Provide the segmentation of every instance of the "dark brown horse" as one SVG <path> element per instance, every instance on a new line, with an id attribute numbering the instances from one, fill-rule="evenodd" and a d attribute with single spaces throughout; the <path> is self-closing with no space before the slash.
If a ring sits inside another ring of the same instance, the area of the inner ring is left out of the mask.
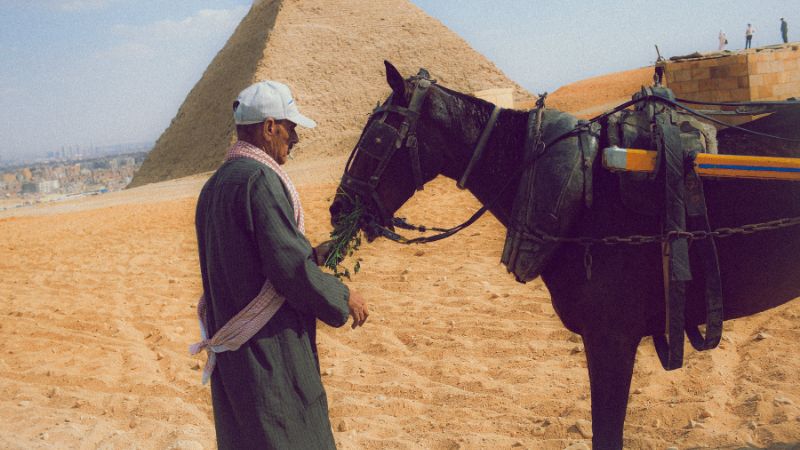
<path id="1" fill-rule="evenodd" d="M 551 294 L 553 306 L 565 326 L 583 337 L 588 364 L 591 392 L 594 449 L 620 449 L 623 442 L 623 427 L 637 347 L 643 337 L 664 333 L 665 319 L 664 288 L 660 247 L 654 244 L 639 246 L 593 246 L 592 277 L 587 279 L 584 263 L 584 250 L 581 246 L 562 244 L 542 271 L 542 278 Z M 724 298 L 724 319 L 728 320 L 764 311 L 800 296 L 800 226 L 746 235 L 737 235 L 717 241 Z M 433 84 L 422 99 L 416 125 L 419 159 L 418 182 L 425 183 L 440 175 L 459 181 L 466 169 L 476 143 L 493 110 L 493 104 Z M 522 158 L 528 112 L 503 109 L 488 140 L 483 156 L 472 172 L 467 187 L 504 225 L 508 226 Z M 789 182 L 710 179 L 704 182 L 711 228 L 734 227 L 800 215 L 800 185 Z M 603 169 L 598 157 L 592 169 L 594 204 L 583 209 L 568 235 L 593 237 L 660 234 L 659 218 L 639 214 L 626 208 L 621 201 L 618 176 Z M 347 172 L 355 178 L 367 179 L 378 172 L 373 195 L 360 194 L 369 214 L 383 226 L 391 226 L 390 217 L 415 193 L 414 159 L 406 146 L 400 146 L 378 173 L 379 158 L 370 157 L 366 152 L 356 152 Z M 393 93 L 384 106 L 408 107 L 415 79 L 406 80 L 387 62 L 387 80 Z M 703 281 L 701 276 L 687 286 L 686 326 L 704 323 Z M 352 189 L 349 196 L 337 195 L 331 207 L 332 217 L 352 209 Z M 389 107 L 387 122 L 399 126 L 403 118 Z M 495 199 L 512 176 L 511 187 Z M 543 133 L 549 125 L 545 120 Z"/>

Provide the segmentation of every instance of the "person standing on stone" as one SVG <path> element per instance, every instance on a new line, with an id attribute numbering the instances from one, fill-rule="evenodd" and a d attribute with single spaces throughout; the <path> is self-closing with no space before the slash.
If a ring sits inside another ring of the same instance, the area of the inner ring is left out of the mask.
<path id="1" fill-rule="evenodd" d="M 755 30 L 753 26 L 749 23 L 747 25 L 745 36 L 746 34 L 746 40 L 745 49 L 747 49 L 751 48 L 752 44 L 752 38 L 755 32 Z"/>
<path id="2" fill-rule="evenodd" d="M 314 249 L 304 235 L 304 216 L 298 193 L 282 167 L 293 147 L 299 140 L 295 127 L 314 128 L 315 122 L 300 113 L 288 86 L 274 81 L 261 81 L 243 90 L 232 107 L 238 140 L 227 151 L 224 163 L 204 185 L 198 199 L 195 218 L 203 291 L 197 310 L 201 325 L 202 341 L 189 347 L 192 355 L 206 349 L 209 358 L 203 373 L 204 384 L 210 378 L 218 449 L 335 449 L 335 444 L 329 420 L 327 398 L 321 381 L 316 339 L 317 319 L 333 327 L 343 326 L 351 315 L 353 328 L 363 325 L 369 315 L 365 300 L 335 277 L 320 270 L 326 256 L 322 245 Z"/>
<path id="3" fill-rule="evenodd" d="M 788 43 L 788 24 L 786 20 L 782 17 L 780 20 L 781 20 L 781 25 L 780 29 L 782 35 L 783 43 Z"/>
<path id="4" fill-rule="evenodd" d="M 718 37 L 719 45 L 718 49 L 721 51 L 724 50 L 728 42 L 726 34 L 723 30 L 720 30 Z"/>

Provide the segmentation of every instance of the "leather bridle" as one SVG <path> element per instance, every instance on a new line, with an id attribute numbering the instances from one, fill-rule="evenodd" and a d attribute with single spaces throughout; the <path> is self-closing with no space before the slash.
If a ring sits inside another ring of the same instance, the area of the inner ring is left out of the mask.
<path id="1" fill-rule="evenodd" d="M 384 206 L 376 189 L 385 170 L 396 151 L 402 148 L 408 149 L 411 162 L 414 181 L 417 190 L 422 190 L 424 182 L 422 176 L 416 128 L 420 110 L 425 97 L 432 84 L 430 80 L 423 78 L 413 79 L 414 90 L 408 108 L 391 104 L 391 95 L 385 104 L 376 108 L 371 115 L 370 124 L 364 132 L 356 147 L 348 159 L 342 179 L 342 188 L 359 196 L 370 199 L 377 209 L 381 223 L 392 223 L 392 216 Z M 379 162 L 371 175 L 365 179 L 354 176 L 351 172 L 354 156 L 361 153 Z M 388 124 L 386 120 L 391 112 L 404 116 L 399 130 Z"/>
<path id="2" fill-rule="evenodd" d="M 356 147 L 348 159 L 342 179 L 342 187 L 345 193 L 370 199 L 377 210 L 378 222 L 369 224 L 375 232 L 397 242 L 408 244 L 430 242 L 447 237 L 475 222 L 488 208 L 483 207 L 465 222 L 449 229 L 429 228 L 442 232 L 438 235 L 408 239 L 392 231 L 395 225 L 405 228 L 407 225 L 403 219 L 394 218 L 384 205 L 376 189 L 382 176 L 395 152 L 403 148 L 408 150 L 416 190 L 423 190 L 424 182 L 420 161 L 419 144 L 417 137 L 417 124 L 423 102 L 434 81 L 421 74 L 410 79 L 414 89 L 407 108 L 392 104 L 392 94 L 386 102 L 374 110 L 370 118 L 369 122 Z M 468 177 L 480 158 L 495 124 L 501 108 L 495 107 L 477 142 L 468 166 L 458 183 L 458 188 L 465 188 Z M 377 165 L 370 176 L 365 179 L 354 176 L 351 172 L 354 156 L 361 153 L 377 161 Z M 385 122 L 390 113 L 400 114 L 404 119 L 398 129 Z"/>

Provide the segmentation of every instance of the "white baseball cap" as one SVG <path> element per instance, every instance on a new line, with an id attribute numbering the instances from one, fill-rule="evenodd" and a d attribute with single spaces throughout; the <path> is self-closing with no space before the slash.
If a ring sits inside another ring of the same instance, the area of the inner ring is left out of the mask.
<path id="1" fill-rule="evenodd" d="M 274 81 L 266 80 L 254 84 L 241 91 L 237 99 L 237 103 L 234 109 L 234 120 L 236 125 L 246 125 L 264 122 L 268 118 L 279 120 L 288 120 L 307 129 L 316 127 L 316 122 L 308 118 L 300 113 L 290 91 L 289 87 L 282 83 Z"/>

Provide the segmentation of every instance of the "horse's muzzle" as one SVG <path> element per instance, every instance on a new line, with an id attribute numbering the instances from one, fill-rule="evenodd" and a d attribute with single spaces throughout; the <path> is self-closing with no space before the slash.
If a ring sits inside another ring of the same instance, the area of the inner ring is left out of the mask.
<path id="1" fill-rule="evenodd" d="M 354 205 L 345 195 L 337 194 L 334 199 L 329 209 L 331 217 L 331 225 L 336 226 L 339 221 L 339 218 L 348 214 L 353 211 Z"/>

